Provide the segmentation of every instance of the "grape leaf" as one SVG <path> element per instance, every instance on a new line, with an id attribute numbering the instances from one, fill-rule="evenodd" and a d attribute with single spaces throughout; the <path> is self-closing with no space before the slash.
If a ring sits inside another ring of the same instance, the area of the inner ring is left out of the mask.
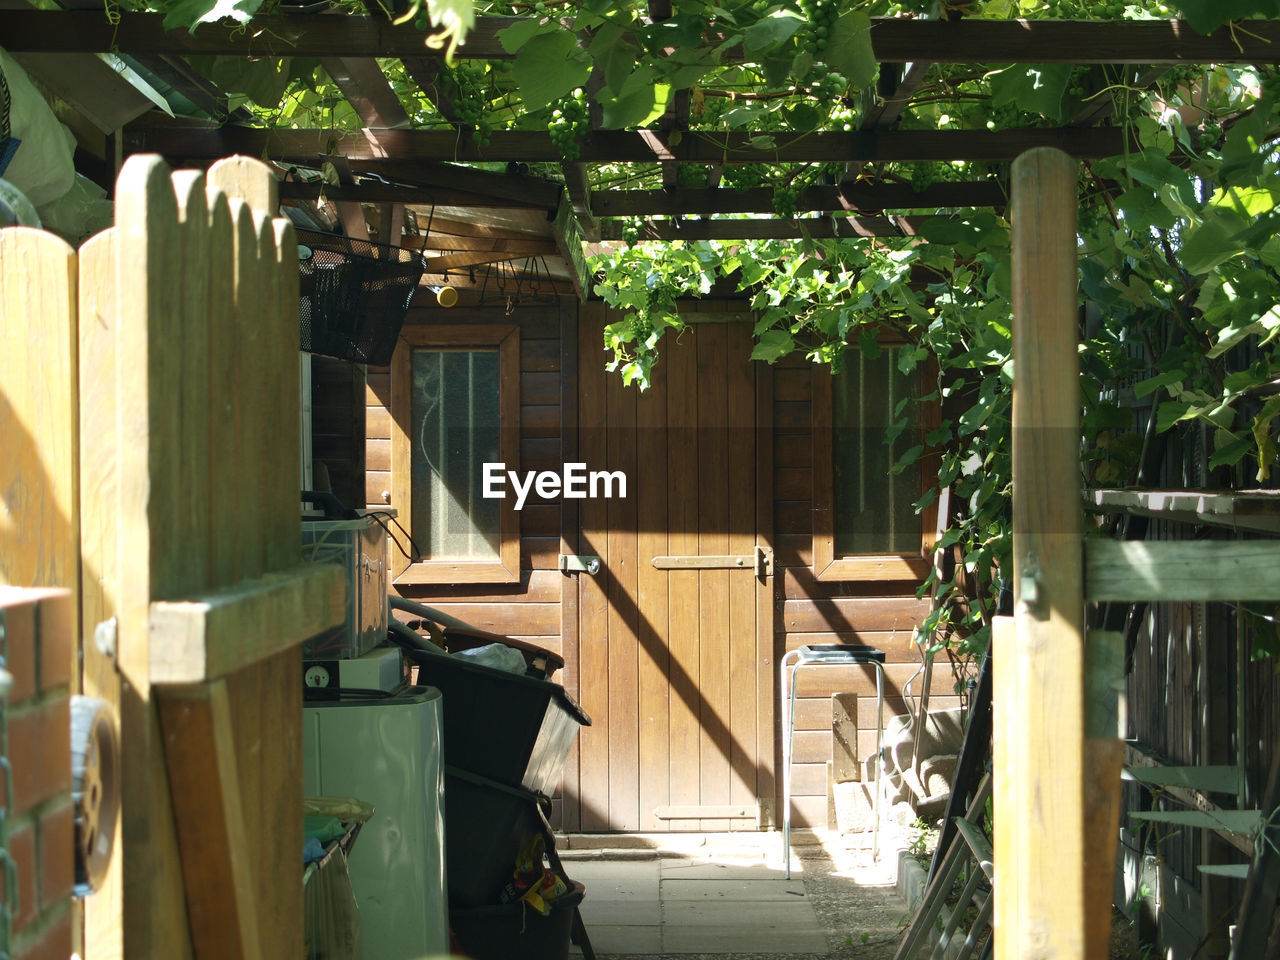
<path id="1" fill-rule="evenodd" d="M 744 30 L 742 44 L 744 54 L 751 59 L 757 59 L 772 52 L 792 37 L 805 23 L 804 19 L 796 12 L 784 9 L 776 9 L 751 25 Z"/>
<path id="2" fill-rule="evenodd" d="M 1016 64 L 991 76 L 991 105 L 995 107 L 1011 104 L 1019 109 L 1039 114 L 1060 123 L 1063 118 L 1063 98 L 1074 68 L 1069 64 Z"/>
<path id="3" fill-rule="evenodd" d="M 751 355 L 751 360 L 763 360 L 772 363 L 781 357 L 789 353 L 794 349 L 795 343 L 790 333 L 784 330 L 772 329 L 761 333 Z"/>
<path id="4" fill-rule="evenodd" d="M 513 64 L 512 73 L 520 90 L 525 109 L 531 111 L 544 107 L 584 84 L 590 75 L 592 64 L 591 56 L 578 46 L 576 36 L 566 30 L 536 34 L 521 46 Z"/>
<path id="5" fill-rule="evenodd" d="M 841 14 L 832 26 L 823 57 L 832 71 L 845 75 L 852 89 L 861 89 L 873 85 L 878 75 L 878 63 L 875 56 L 870 36 L 870 18 L 865 12 L 849 10 Z"/>

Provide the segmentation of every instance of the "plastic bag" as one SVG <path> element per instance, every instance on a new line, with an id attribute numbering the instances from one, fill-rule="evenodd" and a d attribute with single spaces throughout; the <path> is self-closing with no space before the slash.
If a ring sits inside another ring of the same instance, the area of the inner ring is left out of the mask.
<path id="1" fill-rule="evenodd" d="M 509 673 L 524 674 L 526 670 L 526 663 L 523 655 L 520 651 L 501 643 L 494 643 L 457 652 L 454 656 Z"/>
<path id="2" fill-rule="evenodd" d="M 361 939 L 359 910 L 351 884 L 346 855 L 336 843 L 312 872 L 304 888 L 304 932 L 306 960 L 364 960 Z"/>
<path id="3" fill-rule="evenodd" d="M 10 115 L 11 135 L 20 143 L 5 171 L 5 177 L 22 191 L 36 209 L 66 194 L 75 182 L 74 152 L 76 145 L 74 135 L 60 122 L 21 66 L 10 56 L 0 49 L 0 67 L 9 86 L 11 97 Z"/>
<path id="4" fill-rule="evenodd" d="M 517 856 L 512 878 L 504 888 L 500 896 L 500 902 L 507 903 L 519 900 L 527 904 L 544 916 L 550 915 L 553 902 L 570 891 L 568 882 L 544 864 L 545 840 L 541 833 L 534 835 Z"/>
<path id="5" fill-rule="evenodd" d="M 45 228 L 58 234 L 71 245 L 77 247 L 91 236 L 114 225 L 114 204 L 106 198 L 106 191 L 84 176 L 77 174 L 71 189 L 57 199 L 40 207 L 37 211 Z"/>

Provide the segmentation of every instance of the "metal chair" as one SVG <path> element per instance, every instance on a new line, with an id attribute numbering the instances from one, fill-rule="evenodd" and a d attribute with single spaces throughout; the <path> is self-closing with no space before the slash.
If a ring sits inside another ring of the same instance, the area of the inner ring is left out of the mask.
<path id="1" fill-rule="evenodd" d="M 796 675 L 802 666 L 845 666 L 869 664 L 875 668 L 877 681 L 877 772 L 873 808 L 873 858 L 878 858 L 878 839 L 880 796 L 883 784 L 884 668 L 885 653 L 880 649 L 865 645 L 815 644 L 804 645 L 783 655 L 780 664 L 780 681 L 784 690 L 788 690 L 786 720 L 786 734 L 783 753 L 783 793 L 784 857 L 786 865 L 786 877 L 790 880 L 791 762 L 793 741 L 796 686 Z M 788 687 L 787 670 L 791 668 L 790 683 Z"/>

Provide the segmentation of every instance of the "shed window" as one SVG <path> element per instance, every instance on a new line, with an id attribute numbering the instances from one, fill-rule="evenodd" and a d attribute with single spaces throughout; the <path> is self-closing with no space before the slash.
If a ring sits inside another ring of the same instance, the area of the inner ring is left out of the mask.
<path id="1" fill-rule="evenodd" d="M 884 346 L 874 358 L 851 350 L 839 374 L 833 377 L 827 369 L 815 370 L 813 379 L 814 507 L 813 550 L 816 576 L 822 580 L 915 580 L 927 575 L 933 517 L 915 513 L 914 506 L 932 480 L 923 475 L 928 459 L 922 458 L 895 475 L 892 468 L 910 448 L 923 445 L 931 414 L 937 413 L 917 403 L 903 403 L 907 398 L 920 395 L 921 371 L 903 374 L 899 367 L 900 347 Z M 894 423 L 906 417 L 900 429 Z"/>
<path id="2" fill-rule="evenodd" d="M 499 355 L 497 349 L 475 350 L 445 350 L 421 348 L 412 350 L 412 459 L 411 463 L 412 535 L 426 559 L 496 559 L 500 553 L 499 500 L 481 497 L 482 463 L 499 461 Z"/>
<path id="3" fill-rule="evenodd" d="M 392 501 L 420 554 L 415 562 L 401 561 L 394 580 L 399 583 L 432 582 L 513 582 L 519 579 L 518 520 L 511 501 L 482 496 L 484 463 L 505 463 L 507 469 L 518 470 L 518 331 L 514 326 L 456 326 L 406 327 L 392 363 Z"/>
<path id="4" fill-rule="evenodd" d="M 901 402 L 918 394 L 919 374 L 903 374 L 898 367 L 899 349 L 884 349 L 872 360 L 859 351 L 848 356 L 840 374 L 832 378 L 832 437 L 834 516 L 834 550 L 837 557 L 918 552 L 921 538 L 920 519 L 912 506 L 921 496 L 920 461 L 894 475 L 891 467 L 911 448 L 921 444 L 921 427 L 918 404 L 907 402 L 897 416 Z M 903 418 L 908 422 L 891 440 L 890 425 Z"/>

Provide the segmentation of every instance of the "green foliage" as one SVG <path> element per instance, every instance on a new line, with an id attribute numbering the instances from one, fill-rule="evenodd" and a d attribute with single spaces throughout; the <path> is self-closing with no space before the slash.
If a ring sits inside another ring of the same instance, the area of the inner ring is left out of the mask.
<path id="1" fill-rule="evenodd" d="M 1275 476 L 1280 403 L 1272 384 L 1280 379 L 1280 152 L 1280 76 L 1274 67 L 1172 67 L 1151 87 L 1137 67 L 935 65 L 900 115 L 902 129 L 1010 129 L 1064 124 L 1097 106 L 1136 138 L 1123 156 L 1082 164 L 1078 218 L 1081 301 L 1087 308 L 1081 343 L 1082 462 L 1086 482 L 1119 486 L 1133 481 L 1144 445 L 1121 395 L 1150 399 L 1158 431 L 1206 430 L 1210 468 L 1224 487 L 1266 482 Z M 941 405 L 942 420 L 928 436 L 938 483 L 917 505 L 924 510 L 949 485 L 959 516 L 942 539 L 961 559 L 956 578 L 922 586 L 945 600 L 924 626 L 929 641 L 979 651 L 987 641 L 994 592 L 1008 567 L 1011 350 L 1009 222 L 989 212 L 939 210 L 918 236 L 876 240 L 816 240 L 644 244 L 635 221 L 622 229 L 627 244 L 600 255 L 595 291 L 621 314 L 605 331 L 611 369 L 643 390 L 667 333 L 683 329 L 676 301 L 706 295 L 718 279 L 738 287 L 757 316 L 753 357 L 770 363 L 797 350 L 813 362 L 840 365 L 848 349 L 875 352 L 885 336 L 908 345 L 903 362 L 928 369 L 937 381 L 925 402 Z M 641 0 L 414 0 L 407 13 L 436 46 L 460 41 L 476 13 L 522 17 L 498 35 L 510 63 L 466 62 L 441 79 L 444 98 L 422 94 L 397 60 L 383 65 L 417 127 L 463 125 L 482 147 L 494 128 L 548 129 L 566 161 L 575 159 L 593 116 L 609 129 L 653 125 L 679 90 L 688 90 L 689 129 L 670 134 L 715 142 L 722 131 L 748 131 L 754 148 L 768 151 L 779 133 L 857 130 L 879 74 L 870 43 L 870 16 L 934 10 L 930 0 L 878 0 L 853 6 L 834 0 L 691 0 L 657 23 Z M 353 129 L 361 122 L 314 59 L 196 58 L 193 64 L 267 124 Z M 1239 36 L 1253 16 L 1280 17 L 1280 0 L 989 0 L 943 0 L 946 13 L 993 18 L 1143 19 L 1181 14 L 1202 32 L 1229 22 Z M 766 189 L 779 218 L 804 217 L 798 198 L 806 187 L 843 178 L 844 165 L 737 164 L 726 154 L 718 165 L 726 188 Z M 936 183 L 1008 175 L 995 164 L 933 162 L 867 165 L 861 175 L 925 190 Z M 125 0 L 126 5 L 164 11 L 167 26 L 188 27 L 225 16 L 240 21 L 272 9 L 273 0 Z M 657 164 L 593 168 L 595 190 L 657 185 L 661 174 Z M 680 187 L 706 186 L 708 167 L 684 163 L 676 172 Z M 925 454 L 923 445 L 912 445 L 897 468 Z"/>
<path id="2" fill-rule="evenodd" d="M 1275 209 L 1280 198 L 1280 153 L 1270 138 L 1280 119 L 1269 90 L 1277 82 L 1250 69 L 1218 67 L 1194 76 L 1172 76 L 1166 85 L 1124 104 L 1139 146 L 1127 155 L 1082 166 L 1079 238 L 1082 304 L 1091 312 L 1081 343 L 1083 481 L 1119 486 L 1133 482 L 1143 445 L 1131 411 L 1115 400 L 1122 389 L 1155 401 L 1158 431 L 1202 422 L 1210 439 L 1210 464 L 1223 486 L 1242 486 L 1272 478 L 1276 466 L 1280 397 L 1267 395 L 1280 377 L 1280 250 Z M 681 245 L 676 252 L 642 244 L 600 260 L 597 292 L 625 315 L 609 329 L 613 363 L 643 388 L 667 328 L 680 329 L 675 300 L 704 294 L 716 277 L 733 281 L 756 313 L 754 358 L 770 362 L 799 349 L 812 362 L 839 364 L 847 349 L 873 351 L 886 334 L 915 348 L 902 352 L 906 363 L 929 361 L 938 381 L 927 401 L 941 403 L 943 419 L 926 440 L 938 453 L 937 489 L 948 486 L 959 515 L 940 543 L 961 558 L 956 580 L 923 584 L 943 599 L 921 631 L 928 642 L 978 653 L 987 643 L 996 590 L 1010 557 L 1010 388 L 1013 380 L 1008 222 L 989 212 L 959 212 L 929 220 L 916 237 L 867 241 L 779 240 Z M 990 77 L 991 103 L 1029 107 L 1055 123 L 1073 81 L 1069 71 L 1032 68 Z M 805 172 L 774 169 L 775 212 L 790 217 Z M 753 186 L 761 171 L 742 171 L 739 183 Z M 936 499 L 936 489 L 917 504 L 920 510 Z M 916 446 L 898 466 L 923 454 Z"/>

